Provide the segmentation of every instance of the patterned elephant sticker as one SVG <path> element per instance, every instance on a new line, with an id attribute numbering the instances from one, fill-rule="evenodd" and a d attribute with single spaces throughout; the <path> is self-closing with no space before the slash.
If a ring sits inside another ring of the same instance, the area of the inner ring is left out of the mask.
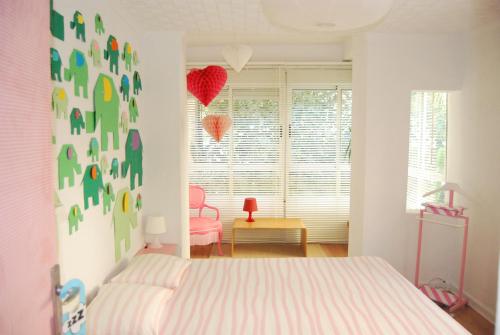
<path id="1" fill-rule="evenodd" d="M 137 228 L 137 214 L 134 210 L 133 198 L 129 189 L 127 188 L 123 188 L 117 193 L 116 200 L 113 211 L 114 238 L 115 242 L 115 261 L 118 262 L 121 258 L 121 247 L 122 241 L 124 241 L 125 251 L 130 250 L 131 244 L 131 229 Z"/>
<path id="2" fill-rule="evenodd" d="M 121 128 L 124 134 L 128 133 L 129 129 L 129 117 L 127 112 L 122 112 L 121 116 L 120 125 Z"/>
<path id="3" fill-rule="evenodd" d="M 100 14 L 97 13 L 95 16 L 95 21 L 94 19 L 95 25 L 95 32 L 99 35 L 101 35 L 105 33 L 104 23 L 103 22 Z"/>
<path id="4" fill-rule="evenodd" d="M 74 92 L 75 96 L 80 96 L 80 88 L 83 92 L 83 97 L 88 99 L 88 66 L 85 57 L 84 53 L 78 50 L 74 49 L 70 55 L 69 64 L 69 68 L 65 68 L 64 76 L 66 81 L 70 81 L 73 80 L 74 84 Z"/>
<path id="5" fill-rule="evenodd" d="M 83 216 L 80 209 L 79 205 L 75 205 L 70 208 L 70 210 L 68 215 L 69 229 L 70 236 L 73 232 L 74 229 L 75 233 L 79 228 L 79 222 L 83 222 Z"/>
<path id="6" fill-rule="evenodd" d="M 129 102 L 129 112 L 130 122 L 131 122 L 135 123 L 139 115 L 139 111 L 137 103 L 135 97 L 132 97 Z"/>
<path id="7" fill-rule="evenodd" d="M 124 74 L 123 76 L 122 74 L 121 81 L 120 92 L 122 93 L 123 97 L 123 101 L 129 101 L 129 98 L 130 84 L 128 76 Z"/>
<path id="8" fill-rule="evenodd" d="M 51 69 L 51 78 L 52 80 L 56 80 L 60 82 L 62 81 L 61 76 L 62 61 L 59 52 L 54 48 L 50 48 Z"/>
<path id="9" fill-rule="evenodd" d="M 96 138 L 91 138 L 89 145 L 89 148 L 87 152 L 87 156 L 92 158 L 92 162 L 97 162 L 99 159 L 99 146 L 98 142 Z"/>
<path id="10" fill-rule="evenodd" d="M 142 209 L 142 197 L 140 193 L 137 195 L 136 202 L 136 207 L 138 211 Z"/>
<path id="11" fill-rule="evenodd" d="M 133 75 L 133 91 L 135 95 L 138 95 L 140 93 L 138 92 L 142 90 L 142 83 L 141 78 L 138 72 L 136 70 Z"/>
<path id="12" fill-rule="evenodd" d="M 135 66 L 139 65 L 140 61 L 139 62 L 139 58 L 137 50 L 134 50 L 133 53 L 132 57 L 132 61 Z"/>
<path id="13" fill-rule="evenodd" d="M 98 43 L 95 39 L 93 39 L 90 44 L 90 48 L 88 52 L 88 56 L 92 59 L 93 66 L 97 67 L 101 67 L 101 54 L 100 47 Z"/>
<path id="14" fill-rule="evenodd" d="M 116 200 L 115 199 L 115 195 L 111 183 L 107 183 L 104 187 L 103 194 L 103 214 L 106 215 L 108 211 L 109 212 L 111 211 L 111 207 L 112 201 Z"/>
<path id="15" fill-rule="evenodd" d="M 114 179 L 118 178 L 119 172 L 119 162 L 117 158 L 114 158 L 112 161 L 111 165 L 110 174 L 113 178 Z"/>
<path id="16" fill-rule="evenodd" d="M 132 51 L 132 47 L 130 43 L 129 42 L 125 42 L 122 55 L 122 60 L 123 60 L 125 64 L 125 68 L 127 71 L 131 71 L 132 69 L 132 58 L 133 56 Z"/>
<path id="17" fill-rule="evenodd" d="M 137 129 L 131 129 L 128 134 L 126 143 L 125 148 L 125 160 L 122 164 L 122 176 L 125 178 L 130 167 L 130 189 L 133 190 L 135 189 L 135 177 L 138 176 L 138 186 L 142 186 L 143 168 L 142 162 L 143 160 L 143 146 L 141 138 L 139 133 Z"/>
<path id="18" fill-rule="evenodd" d="M 88 166 L 87 165 L 82 181 L 83 185 L 84 201 L 84 208 L 87 209 L 89 208 L 89 201 L 88 203 L 89 198 L 92 198 L 93 207 L 99 204 L 99 193 L 103 188 L 103 182 L 101 170 L 97 164 L 93 164 Z"/>
<path id="19" fill-rule="evenodd" d="M 104 59 L 107 60 L 109 59 L 110 72 L 114 73 L 118 75 L 119 47 L 119 45 L 117 40 L 112 34 L 108 37 L 106 49 L 104 51 Z"/>
<path id="20" fill-rule="evenodd" d="M 106 174 L 109 167 L 109 164 L 106 156 L 104 155 L 102 155 L 100 162 L 100 166 L 103 174 Z"/>
<path id="21" fill-rule="evenodd" d="M 73 109 L 70 115 L 70 121 L 71 135 L 74 135 L 75 129 L 78 136 L 81 132 L 81 129 L 85 129 L 85 125 L 84 118 L 79 108 L 73 108 Z"/>
<path id="22" fill-rule="evenodd" d="M 75 174 L 81 174 L 81 166 L 78 162 L 78 156 L 74 147 L 72 144 L 66 144 L 61 147 L 58 157 L 58 181 L 59 189 L 64 189 L 64 180 L 68 178 L 68 186 L 70 187 L 74 186 L 74 178 Z"/>
<path id="23" fill-rule="evenodd" d="M 119 135 L 118 131 L 119 125 L 119 96 L 114 84 L 112 78 L 104 74 L 100 74 L 96 82 L 94 89 L 95 122 L 95 125 L 101 124 L 101 141 L 102 151 L 108 151 L 108 133 L 111 133 L 113 138 L 113 150 L 119 150 Z"/>
<path id="24" fill-rule="evenodd" d="M 81 40 L 86 43 L 85 32 L 85 23 L 83 15 L 79 11 L 75 11 L 74 15 L 73 16 L 73 21 L 70 22 L 70 27 L 71 29 L 75 29 L 76 34 L 76 38 Z"/>
<path id="25" fill-rule="evenodd" d="M 52 96 L 52 109 L 56 114 L 56 118 L 59 119 L 63 116 L 64 116 L 64 120 L 68 118 L 68 97 L 66 91 L 62 88 L 56 87 L 53 89 Z"/>

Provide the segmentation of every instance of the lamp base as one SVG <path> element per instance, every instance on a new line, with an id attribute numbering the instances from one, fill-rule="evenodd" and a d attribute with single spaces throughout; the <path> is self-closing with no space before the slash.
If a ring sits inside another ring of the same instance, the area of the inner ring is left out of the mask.
<path id="1" fill-rule="evenodd" d="M 161 248 L 162 247 L 162 243 L 161 245 L 159 237 L 155 237 L 152 242 L 149 242 L 148 244 L 148 248 L 157 249 Z"/>
<path id="2" fill-rule="evenodd" d="M 249 210 L 249 215 L 246 221 L 247 222 L 255 222 L 255 221 L 252 216 L 252 212 L 250 211 Z"/>

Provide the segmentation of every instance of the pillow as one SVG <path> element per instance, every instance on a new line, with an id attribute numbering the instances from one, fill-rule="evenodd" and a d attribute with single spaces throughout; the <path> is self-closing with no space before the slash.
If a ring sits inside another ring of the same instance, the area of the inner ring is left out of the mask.
<path id="1" fill-rule="evenodd" d="M 120 283 L 133 283 L 149 285 L 160 286 L 167 288 L 174 289 L 178 287 L 182 276 L 191 263 L 189 260 L 174 256 L 162 254 L 145 254 L 134 257 L 128 267 L 124 269 L 125 270 L 110 281 Z"/>
<path id="2" fill-rule="evenodd" d="M 97 335 L 119 334 L 124 335 L 157 335 L 162 312 L 166 303 L 173 293 L 173 291 L 168 289 L 155 286 L 132 284 L 111 283 L 103 286 L 96 297 L 89 306 L 87 312 L 87 328 L 88 334 Z"/>

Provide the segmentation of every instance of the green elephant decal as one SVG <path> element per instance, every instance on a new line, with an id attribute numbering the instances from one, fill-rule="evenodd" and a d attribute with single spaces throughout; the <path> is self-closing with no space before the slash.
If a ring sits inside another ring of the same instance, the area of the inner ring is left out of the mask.
<path id="1" fill-rule="evenodd" d="M 135 123 L 139 115 L 139 111 L 137 103 L 135 97 L 132 97 L 129 102 L 129 110 L 130 122 L 131 122 Z"/>
<path id="2" fill-rule="evenodd" d="M 142 209 L 142 197 L 140 193 L 137 195 L 136 202 L 136 207 L 138 211 Z"/>
<path id="3" fill-rule="evenodd" d="M 75 205 L 70 208 L 70 210 L 68 215 L 69 229 L 70 236 L 73 232 L 74 229 L 75 233 L 79 228 L 79 222 L 83 222 L 83 216 L 80 209 L 79 205 Z"/>
<path id="4" fill-rule="evenodd" d="M 125 42 L 122 55 L 122 59 L 125 63 L 125 69 L 129 71 L 133 70 L 132 69 L 132 56 L 133 58 L 132 48 L 131 44 L 129 42 Z"/>
<path id="5" fill-rule="evenodd" d="M 93 39 L 90 44 L 90 48 L 88 52 L 88 56 L 92 59 L 92 62 L 95 67 L 101 67 L 101 56 L 100 47 L 98 43 L 95 39 Z"/>
<path id="6" fill-rule="evenodd" d="M 131 229 L 137 228 L 137 212 L 134 212 L 133 198 L 128 188 L 123 188 L 117 193 L 113 213 L 114 236 L 115 244 L 115 261 L 118 262 L 121 258 L 121 247 L 122 241 L 124 241 L 125 251 L 130 250 L 131 244 Z"/>
<path id="7" fill-rule="evenodd" d="M 85 32 L 85 23 L 83 15 L 79 11 L 75 11 L 74 15 L 73 16 L 73 21 L 70 22 L 70 27 L 71 29 L 75 29 L 76 34 L 76 38 L 81 40 L 86 43 Z"/>
<path id="8" fill-rule="evenodd" d="M 122 176 L 126 178 L 129 167 L 130 169 L 130 189 L 133 190 L 135 189 L 135 176 L 138 175 L 138 186 L 142 186 L 143 168 L 142 162 L 143 160 L 143 146 L 141 138 L 139 133 L 137 129 L 131 129 L 128 134 L 127 139 L 125 146 L 125 160 L 122 164 Z"/>
<path id="9" fill-rule="evenodd" d="M 104 51 L 104 56 L 105 60 L 109 60 L 110 72 L 116 72 L 114 73 L 118 75 L 119 50 L 119 45 L 117 40 L 112 34 L 108 37 L 106 49 Z"/>
<path id="10" fill-rule="evenodd" d="M 80 135 L 81 131 L 81 129 L 85 129 L 85 125 L 84 118 L 79 108 L 73 108 L 73 109 L 70 115 L 70 120 L 71 136 L 72 134 L 73 136 L 76 129 L 77 135 Z"/>
<path id="11" fill-rule="evenodd" d="M 102 151 L 108 151 L 108 133 L 112 133 L 113 139 L 113 149 L 115 150 L 119 149 L 119 135 L 118 131 L 119 127 L 119 97 L 112 78 L 104 74 L 100 74 L 95 85 L 94 90 L 95 123 L 96 127 L 100 121 L 101 127 L 101 141 Z"/>
<path id="12" fill-rule="evenodd" d="M 100 166 L 103 174 L 106 174 L 109 167 L 109 164 L 106 156 L 104 155 L 102 155 L 100 162 Z"/>
<path id="13" fill-rule="evenodd" d="M 123 101 L 129 101 L 129 98 L 130 84 L 128 76 L 124 74 L 123 76 L 122 74 L 121 81 L 120 92 L 122 93 L 123 97 Z"/>
<path id="14" fill-rule="evenodd" d="M 120 126 L 124 134 L 128 132 L 129 130 L 129 120 L 128 113 L 123 111 L 121 115 Z"/>
<path id="15" fill-rule="evenodd" d="M 53 36 L 63 41 L 64 41 L 65 37 L 64 30 L 64 16 L 62 15 L 58 12 L 54 10 L 53 4 L 53 0 L 50 0 L 50 29 Z"/>
<path id="16" fill-rule="evenodd" d="M 84 208 L 87 209 L 89 208 L 89 204 L 88 199 L 92 198 L 93 207 L 99 204 L 99 193 L 103 188 L 103 182 L 101 170 L 97 164 L 90 164 L 86 169 L 82 181 L 83 185 L 84 201 Z"/>
<path id="17" fill-rule="evenodd" d="M 87 152 L 87 156 L 92 158 L 92 162 L 97 162 L 99 159 L 99 146 L 98 142 L 96 138 L 91 138 L 89 145 L 89 149 Z"/>
<path id="18" fill-rule="evenodd" d="M 111 164 L 110 175 L 114 177 L 112 178 L 114 179 L 118 178 L 119 170 L 119 162 L 117 158 L 114 158 Z"/>
<path id="19" fill-rule="evenodd" d="M 109 213 L 111 210 L 111 204 L 115 199 L 115 195 L 111 183 L 107 183 L 104 187 L 103 194 L 103 214 L 106 215 L 108 211 Z"/>
<path id="20" fill-rule="evenodd" d="M 135 49 L 133 52 L 132 59 L 132 61 L 135 66 L 139 65 L 140 61 L 139 63 L 139 58 L 138 53 Z"/>
<path id="21" fill-rule="evenodd" d="M 74 180 L 75 174 L 82 174 L 81 166 L 78 162 L 78 157 L 75 149 L 72 144 L 66 144 L 61 147 L 57 160 L 58 160 L 58 183 L 59 189 L 64 189 L 64 181 L 67 177 L 68 181 L 68 186 L 70 187 L 74 186 Z"/>
<path id="22" fill-rule="evenodd" d="M 95 32 L 99 35 L 101 35 L 105 33 L 104 23 L 103 22 L 100 14 L 97 13 L 95 16 Z"/>
<path id="23" fill-rule="evenodd" d="M 74 92 L 75 96 L 80 96 L 80 88 L 82 89 L 84 98 L 88 98 L 88 66 L 85 57 L 84 53 L 78 50 L 74 49 L 70 55 L 69 64 L 69 68 L 65 68 L 64 76 L 66 81 L 70 81 L 73 80 L 74 84 Z"/>
<path id="24" fill-rule="evenodd" d="M 51 69 L 51 78 L 52 80 L 56 80 L 60 82 L 62 81 L 61 76 L 62 61 L 59 52 L 54 48 L 50 48 Z"/>
<path id="25" fill-rule="evenodd" d="M 62 88 L 56 87 L 53 89 L 52 96 L 52 101 L 51 103 L 52 109 L 56 114 L 56 118 L 59 119 L 63 116 L 64 116 L 64 120 L 68 118 L 68 97 L 66 91 Z"/>
<path id="26" fill-rule="evenodd" d="M 133 75 L 133 91 L 135 95 L 138 95 L 140 93 L 138 92 L 142 90 L 142 82 L 139 74 L 136 70 Z"/>

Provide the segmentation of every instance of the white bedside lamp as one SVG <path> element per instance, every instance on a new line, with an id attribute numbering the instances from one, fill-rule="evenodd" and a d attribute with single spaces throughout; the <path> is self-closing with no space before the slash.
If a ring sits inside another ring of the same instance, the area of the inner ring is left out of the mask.
<path id="1" fill-rule="evenodd" d="M 160 248 L 163 246 L 160 244 L 159 235 L 160 235 L 166 232 L 165 222 L 165 218 L 161 216 L 151 216 L 147 218 L 146 229 L 146 233 L 150 235 L 154 235 L 154 237 L 153 241 L 148 244 L 148 247 L 153 248 Z"/>

